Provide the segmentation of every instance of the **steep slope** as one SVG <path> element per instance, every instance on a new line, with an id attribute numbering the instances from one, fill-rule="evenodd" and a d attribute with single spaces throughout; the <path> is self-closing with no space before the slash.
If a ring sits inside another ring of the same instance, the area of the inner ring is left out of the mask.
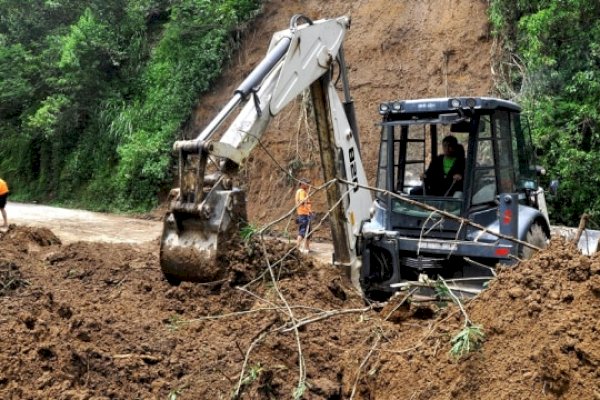
<path id="1" fill-rule="evenodd" d="M 199 132 L 227 101 L 235 88 L 264 56 L 272 34 L 288 27 L 290 18 L 295 14 L 301 13 L 312 19 L 331 18 L 342 15 L 351 15 L 352 23 L 344 48 L 349 69 L 352 96 L 355 102 L 362 144 L 363 159 L 370 182 L 374 183 L 379 135 L 377 110 L 380 102 L 397 99 L 467 95 L 489 95 L 492 89 L 490 61 L 491 40 L 486 12 L 487 2 L 478 0 L 437 0 L 392 2 L 383 0 L 351 1 L 282 0 L 265 2 L 263 13 L 245 35 L 241 47 L 211 94 L 199 100 L 190 135 Z M 250 221 L 266 223 L 290 209 L 295 188 L 285 172 L 290 171 L 296 176 L 310 176 L 317 185 L 321 181 L 317 139 L 306 116 L 302 101 L 298 100 L 276 117 L 263 139 L 264 148 L 256 148 L 254 155 L 246 166 L 249 212 Z M 326 210 L 324 196 L 319 196 L 316 205 L 317 212 Z"/>

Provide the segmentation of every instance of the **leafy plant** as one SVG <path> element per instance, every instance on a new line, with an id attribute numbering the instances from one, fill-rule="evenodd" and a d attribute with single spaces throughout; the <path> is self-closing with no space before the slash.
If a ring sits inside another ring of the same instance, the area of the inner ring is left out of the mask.
<path id="1" fill-rule="evenodd" d="M 257 363 L 249 368 L 246 374 L 242 380 L 242 385 L 245 386 L 249 385 L 258 379 L 263 371 L 263 369 L 260 363 Z"/>
<path id="2" fill-rule="evenodd" d="M 304 382 L 296 388 L 293 393 L 293 399 L 296 400 L 302 399 L 307 388 L 306 383 L 307 382 Z"/>
<path id="3" fill-rule="evenodd" d="M 464 325 L 462 330 L 455 336 L 451 340 L 451 345 L 450 354 L 458 360 L 467 354 L 480 348 L 485 338 L 482 326 L 473 324 L 469 317 L 461 300 L 451 290 L 444 279 L 439 278 L 435 286 L 440 286 L 440 290 L 447 294 L 448 298 L 452 300 L 459 308 L 464 318 Z"/>
<path id="4" fill-rule="evenodd" d="M 168 395 L 168 400 L 177 400 L 182 393 L 183 390 L 178 388 L 170 391 Z"/>
<path id="5" fill-rule="evenodd" d="M 482 327 L 479 325 L 467 325 L 459 333 L 452 338 L 451 342 L 452 348 L 451 346 L 450 354 L 457 359 L 459 359 L 473 351 L 479 349 L 483 343 L 485 336 Z"/>
<path id="6" fill-rule="evenodd" d="M 240 233 L 241 237 L 245 242 L 249 242 L 252 237 L 259 231 L 259 227 L 256 225 L 249 223 L 248 223 L 241 228 Z"/>
<path id="7" fill-rule="evenodd" d="M 438 300 L 438 306 L 443 307 L 447 306 L 447 299 L 451 298 L 451 294 L 450 291 L 445 283 L 441 280 L 437 280 L 434 287 L 434 291 Z"/>
<path id="8" fill-rule="evenodd" d="M 177 315 L 173 315 L 169 317 L 167 324 L 167 329 L 171 331 L 175 331 L 178 330 L 188 322 L 181 317 L 181 316 Z"/>

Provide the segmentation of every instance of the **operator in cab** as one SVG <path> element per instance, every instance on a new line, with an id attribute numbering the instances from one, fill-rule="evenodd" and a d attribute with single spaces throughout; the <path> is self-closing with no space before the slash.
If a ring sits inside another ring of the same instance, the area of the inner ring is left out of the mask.
<path id="1" fill-rule="evenodd" d="M 457 192 L 462 192 L 465 167 L 465 155 L 464 148 L 453 135 L 447 135 L 442 141 L 442 146 L 443 154 L 439 155 L 433 159 L 422 178 L 424 183 L 423 187 L 416 188 L 410 193 L 416 195 L 439 196 L 451 197 Z"/>

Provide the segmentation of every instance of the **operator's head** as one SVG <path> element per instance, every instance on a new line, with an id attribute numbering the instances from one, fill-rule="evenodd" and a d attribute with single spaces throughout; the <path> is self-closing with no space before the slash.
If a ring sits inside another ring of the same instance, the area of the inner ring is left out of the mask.
<path id="1" fill-rule="evenodd" d="M 458 141 L 456 137 L 452 135 L 447 135 L 442 141 L 442 148 L 445 156 L 446 155 L 451 156 L 455 155 L 456 152 L 458 148 Z"/>

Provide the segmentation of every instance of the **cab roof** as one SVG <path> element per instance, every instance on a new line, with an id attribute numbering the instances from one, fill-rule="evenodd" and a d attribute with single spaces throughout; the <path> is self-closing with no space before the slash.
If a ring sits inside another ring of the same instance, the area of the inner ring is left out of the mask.
<path id="1" fill-rule="evenodd" d="M 496 98 L 486 97 L 447 97 L 443 98 L 437 98 L 391 101 L 381 103 L 379 109 L 380 114 L 390 117 L 395 114 L 400 118 L 407 115 L 432 114 L 437 114 L 455 112 L 458 110 L 469 113 L 475 111 L 475 112 L 490 111 L 500 109 L 517 112 L 521 112 L 521 107 L 515 103 L 510 101 Z"/>

